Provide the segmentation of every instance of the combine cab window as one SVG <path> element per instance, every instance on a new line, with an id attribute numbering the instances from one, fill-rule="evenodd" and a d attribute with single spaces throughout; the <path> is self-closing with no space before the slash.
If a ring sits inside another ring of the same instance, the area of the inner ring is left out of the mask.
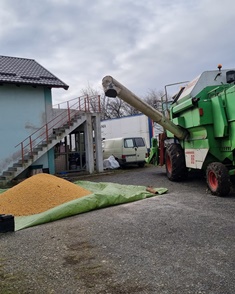
<path id="1" fill-rule="evenodd" d="M 226 74 L 227 83 L 230 83 L 235 82 L 235 71 L 227 71 Z"/>

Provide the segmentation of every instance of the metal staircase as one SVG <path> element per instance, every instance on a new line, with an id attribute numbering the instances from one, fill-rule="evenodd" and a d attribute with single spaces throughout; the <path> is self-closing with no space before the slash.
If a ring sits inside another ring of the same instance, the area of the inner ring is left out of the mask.
<path id="1" fill-rule="evenodd" d="M 16 153 L 17 155 L 7 169 L 0 174 L 0 185 L 3 186 L 10 182 L 28 168 L 37 160 L 78 127 L 79 126 L 86 121 L 87 116 L 89 113 L 100 112 L 100 96 L 82 96 L 62 103 L 57 105 L 57 108 L 52 107 L 52 114 L 53 118 L 35 132 L 15 146 L 18 150 Z M 65 107 L 62 106 L 65 103 Z"/>

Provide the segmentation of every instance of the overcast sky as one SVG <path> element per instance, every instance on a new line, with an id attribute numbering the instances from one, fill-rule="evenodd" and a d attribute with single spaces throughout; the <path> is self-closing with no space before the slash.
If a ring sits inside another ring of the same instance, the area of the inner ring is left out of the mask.
<path id="1" fill-rule="evenodd" d="M 102 92 L 101 80 L 104 76 L 110 75 L 142 98 L 151 90 L 164 90 L 164 85 L 183 81 L 191 80 L 202 72 L 208 70 L 216 69 L 219 63 L 223 64 L 223 69 L 235 67 L 235 40 L 234 36 L 235 22 L 235 0 L 229 0 L 142 0 L 16 0 L 1 0 L 0 21 L 0 55 L 10 56 L 34 59 L 40 64 L 70 86 L 68 91 L 61 89 L 53 89 L 53 98 L 56 103 L 80 96 L 83 89 L 89 86 Z"/>

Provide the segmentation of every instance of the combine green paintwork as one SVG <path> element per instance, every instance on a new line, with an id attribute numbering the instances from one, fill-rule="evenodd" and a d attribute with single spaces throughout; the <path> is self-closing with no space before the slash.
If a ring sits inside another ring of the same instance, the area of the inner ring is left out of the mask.
<path id="1" fill-rule="evenodd" d="M 220 64 L 217 70 L 204 72 L 188 84 L 185 88 L 180 90 L 173 98 L 169 111 L 169 118 L 164 117 L 161 113 L 147 104 L 110 76 L 104 77 L 103 82 L 104 90 L 107 96 L 115 97 L 117 96 L 125 101 L 151 118 L 165 129 L 168 142 L 160 152 L 155 139 L 153 143 L 149 157 L 146 161 L 149 163 L 156 164 L 165 162 L 166 170 L 168 178 L 173 181 L 179 181 L 186 178 L 189 171 L 193 169 L 202 170 L 205 172 L 208 186 L 212 193 L 221 196 L 226 196 L 230 191 L 230 176 L 235 174 L 235 69 L 229 70 L 221 70 Z M 164 159 L 160 158 L 164 154 Z"/>
<path id="2" fill-rule="evenodd" d="M 159 155 L 159 151 L 157 138 L 152 138 L 151 141 L 151 146 L 150 153 L 148 157 L 147 159 L 146 157 L 146 163 L 150 164 L 157 165 L 159 164 L 158 159 Z"/>
<path id="3" fill-rule="evenodd" d="M 174 124 L 187 129 L 190 135 L 189 135 L 187 140 L 180 141 L 182 148 L 187 149 L 187 148 L 194 149 L 209 148 L 209 153 L 208 158 L 205 159 L 204 167 L 209 163 L 216 160 L 222 162 L 228 160 L 234 165 L 233 155 L 230 151 L 235 149 L 235 89 L 235 85 L 225 85 L 221 86 L 207 87 L 194 97 L 194 101 L 198 101 L 193 104 L 191 97 L 181 103 L 171 105 L 170 114 L 171 119 Z M 167 131 L 168 138 L 174 138 L 173 134 Z"/>

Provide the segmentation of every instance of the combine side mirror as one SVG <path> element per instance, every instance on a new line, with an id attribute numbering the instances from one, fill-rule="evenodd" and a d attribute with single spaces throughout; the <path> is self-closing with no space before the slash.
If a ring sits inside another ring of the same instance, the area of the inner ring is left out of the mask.
<path id="1" fill-rule="evenodd" d="M 231 71 L 227 71 L 226 74 L 226 82 L 229 83 L 235 82 L 235 71 L 233 70 Z"/>

